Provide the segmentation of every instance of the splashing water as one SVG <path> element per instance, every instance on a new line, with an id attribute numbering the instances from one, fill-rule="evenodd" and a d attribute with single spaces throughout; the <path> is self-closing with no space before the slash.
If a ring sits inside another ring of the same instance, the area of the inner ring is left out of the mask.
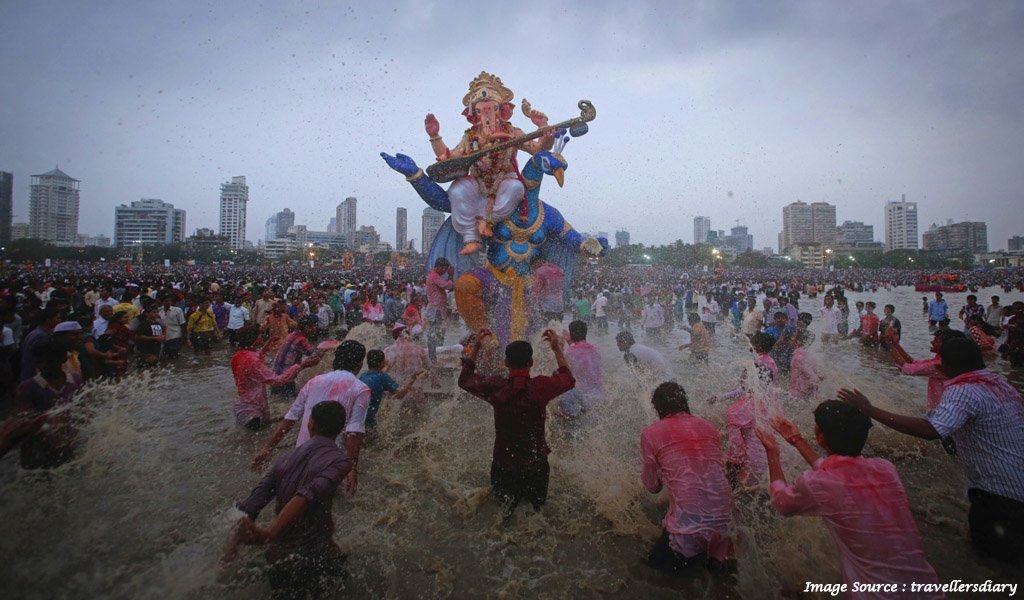
<path id="1" fill-rule="evenodd" d="M 626 368 L 613 342 L 614 333 L 589 336 L 602 350 L 608 400 L 575 423 L 549 416 L 551 482 L 548 503 L 539 514 L 523 506 L 506 522 L 488 492 L 488 474 L 494 423 L 490 406 L 455 389 L 453 377 L 421 407 L 386 399 L 361 459 L 359 492 L 335 500 L 336 541 L 350 555 L 342 576 L 333 581 L 338 596 L 498 598 L 628 597 L 677 598 L 682 593 L 711 598 L 764 598 L 802 589 L 805 581 L 840 581 L 835 550 L 822 524 L 813 518 L 781 518 L 775 514 L 761 489 L 734 493 L 734 532 L 740 569 L 735 580 L 699 576 L 683 580 L 658 574 L 641 563 L 659 533 L 668 498 L 647 493 L 640 483 L 639 431 L 657 419 L 649 400 L 657 382 L 635 378 Z M 0 509 L 0 582 L 18 598 L 250 598 L 268 595 L 260 550 L 245 547 L 234 564 L 222 569 L 218 562 L 234 519 L 233 502 L 246 496 L 259 477 L 248 470 L 248 461 L 269 433 L 236 429 L 230 409 L 235 394 L 226 354 L 195 359 L 185 354 L 176 367 L 139 372 L 120 382 L 93 384 L 66 409 L 80 425 L 80 447 L 74 461 L 50 472 L 20 471 L 13 454 L 0 462 L 3 487 Z M 901 474 L 929 557 L 942 580 L 997 578 L 997 572 L 981 562 L 968 549 L 962 468 L 936 445 L 874 427 L 865 453 L 893 460 Z M 810 438 L 813 406 L 840 387 L 858 387 L 875 402 L 908 414 L 923 412 L 925 379 L 898 376 L 886 357 L 850 342 L 830 351 L 812 345 L 825 378 L 818 398 L 806 401 L 784 399 L 784 412 Z M 709 366 L 692 366 L 676 348 L 681 333 L 673 332 L 659 348 L 675 365 L 677 378 L 688 390 L 692 411 L 723 430 L 728 402 L 707 403 L 706 398 L 737 387 L 739 371 L 752 360 L 747 344 L 731 340 L 726 326 L 721 326 Z M 897 305 L 908 351 L 925 358 L 929 334 L 916 316 L 918 296 L 906 289 L 863 296 Z M 348 335 L 375 349 L 389 341 L 383 329 L 366 324 Z M 553 355 L 537 338 L 535 374 L 554 370 Z M 791 480 L 807 467 L 785 444 L 782 456 Z M 289 401 L 271 396 L 273 414 L 283 414 Z M 329 355 L 303 379 L 331 369 Z M 815 313 L 821 300 L 804 299 L 801 309 Z"/>

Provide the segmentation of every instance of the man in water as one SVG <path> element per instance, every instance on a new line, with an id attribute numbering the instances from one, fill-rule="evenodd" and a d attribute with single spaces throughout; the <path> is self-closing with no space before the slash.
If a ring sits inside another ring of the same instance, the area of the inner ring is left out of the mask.
<path id="1" fill-rule="evenodd" d="M 245 544 L 268 545 L 267 556 L 270 580 L 274 598 L 305 598 L 308 594 L 317 599 L 322 594 L 321 577 L 336 572 L 346 557 L 333 540 L 332 504 L 338 488 L 354 464 L 342 449 L 333 442 L 345 427 L 347 415 L 343 405 L 333 402 L 321 402 L 311 409 L 305 429 L 307 440 L 290 453 L 279 459 L 248 497 L 236 506 L 247 514 L 238 521 L 236 539 Z M 268 527 L 262 528 L 254 524 L 260 511 L 272 500 L 276 500 L 275 517 Z"/>
<path id="2" fill-rule="evenodd" d="M 428 324 L 427 343 L 428 356 L 432 363 L 436 360 L 436 347 L 443 344 L 448 320 L 448 305 L 447 292 L 454 289 L 454 267 L 444 258 L 438 258 L 427 277 L 426 286 L 427 306 L 424 312 L 424 317 Z"/>
<path id="3" fill-rule="evenodd" d="M 942 372 L 948 377 L 939 405 L 924 418 L 896 414 L 875 406 L 857 390 L 840 390 L 839 397 L 873 419 L 899 432 L 925 439 L 953 438 L 959 458 L 966 468 L 970 509 L 968 517 L 971 536 L 975 549 L 982 554 L 1010 562 L 1024 558 L 1024 427 L 1024 398 L 1005 378 L 986 369 L 980 348 L 969 338 L 954 338 L 944 341 L 940 350 Z"/>
<path id="4" fill-rule="evenodd" d="M 678 572 L 694 566 L 731 570 L 735 568 L 732 542 L 728 535 L 731 512 L 731 492 L 722 461 L 719 432 L 710 422 L 691 414 L 685 390 L 675 382 L 665 382 L 657 387 L 651 400 L 660 420 L 641 432 L 642 481 L 648 492 L 657 493 L 667 484 L 670 506 L 662 522 L 662 535 L 649 553 L 648 564 L 657 569 L 670 572 Z"/>
<path id="5" fill-rule="evenodd" d="M 576 387 L 560 397 L 560 407 L 563 415 L 572 418 L 578 418 L 604 400 L 604 390 L 600 348 L 587 341 L 588 327 L 584 321 L 573 321 L 568 326 L 569 344 L 565 351 L 566 359 L 576 381 Z"/>
<path id="6" fill-rule="evenodd" d="M 272 452 L 297 421 L 301 421 L 295 446 L 300 446 L 311 437 L 307 429 L 312 409 L 322 402 L 335 402 L 344 406 L 346 418 L 343 435 L 337 434 L 337 443 L 344 446 L 351 465 L 346 484 L 346 490 L 354 494 L 357 484 L 357 468 L 359 455 L 365 435 L 365 420 L 371 395 L 370 388 L 356 378 L 362 367 L 366 351 L 364 345 L 354 340 L 346 340 L 336 348 L 333 363 L 334 370 L 316 377 L 307 382 L 275 431 L 254 457 L 251 465 L 254 470 L 260 468 L 271 458 Z"/>
<path id="7" fill-rule="evenodd" d="M 551 330 L 546 330 L 542 336 L 551 346 L 558 368 L 551 376 L 530 377 L 530 369 L 533 364 L 533 349 L 527 341 L 514 341 L 505 348 L 505 364 L 509 371 L 508 377 L 477 375 L 475 360 L 484 341 L 494 334 L 485 329 L 479 332 L 475 342 L 463 360 L 463 366 L 458 382 L 459 387 L 492 405 L 494 412 L 495 433 L 490 478 L 493 493 L 502 504 L 506 517 L 511 515 L 520 500 L 528 500 L 538 512 L 546 501 L 550 471 L 547 456 L 550 450 L 546 442 L 546 409 L 548 402 L 573 388 L 575 381 L 562 350 L 562 337 Z"/>
<path id="8" fill-rule="evenodd" d="M 299 318 L 297 329 L 286 336 L 274 359 L 273 370 L 275 374 L 280 375 L 293 365 L 301 363 L 304 358 L 319 353 L 309 342 L 309 338 L 315 335 L 318 323 L 316 317 L 309 315 Z M 272 386 L 272 391 L 277 394 L 289 396 L 294 396 L 296 391 L 294 382 L 289 382 L 279 386 Z"/>
<path id="9" fill-rule="evenodd" d="M 628 331 L 620 331 L 616 337 L 616 343 L 619 350 L 624 353 L 624 359 L 627 365 L 641 374 L 650 376 L 658 380 L 670 380 L 674 379 L 671 366 L 665 357 L 655 349 L 636 343 L 632 334 Z"/>
<path id="10" fill-rule="evenodd" d="M 935 299 L 929 302 L 928 308 L 929 326 L 934 327 L 938 325 L 942 322 L 948 319 L 948 307 L 943 297 L 942 292 L 935 292 Z"/>
<path id="11" fill-rule="evenodd" d="M 773 435 L 762 429 L 756 430 L 767 454 L 772 505 L 783 515 L 821 516 L 836 543 L 844 583 L 853 588 L 855 583 L 883 585 L 917 583 L 939 584 L 937 575 L 927 560 L 905 491 L 895 467 L 888 461 L 880 458 L 867 458 L 861 455 L 872 421 L 855 407 L 836 400 L 827 400 L 814 410 L 816 442 L 828 453 L 824 459 L 818 456 L 794 425 L 781 416 L 772 417 L 771 425 L 812 467 L 791 485 L 787 483 L 780 459 L 779 447 Z M 914 595 L 923 598 L 944 598 L 941 592 Z M 902 591 L 897 585 L 893 597 Z"/>

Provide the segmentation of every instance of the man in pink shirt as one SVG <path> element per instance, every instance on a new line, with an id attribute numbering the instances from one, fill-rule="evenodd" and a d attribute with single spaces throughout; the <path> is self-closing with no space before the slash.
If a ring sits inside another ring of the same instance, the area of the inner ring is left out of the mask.
<path id="1" fill-rule="evenodd" d="M 269 423 L 270 411 L 265 385 L 281 385 L 294 381 L 300 370 L 319 364 L 320 356 L 315 354 L 304 358 L 301 363 L 290 366 L 282 374 L 277 374 L 264 363 L 264 354 L 253 349 L 259 337 L 259 329 L 251 324 L 237 330 L 236 339 L 239 350 L 232 356 L 231 365 L 237 391 L 237 397 L 234 404 L 234 412 L 237 424 L 256 431 Z"/>
<path id="2" fill-rule="evenodd" d="M 423 315 L 428 324 L 427 341 L 428 356 L 432 363 L 436 361 L 436 347 L 443 344 L 448 318 L 448 306 L 447 291 L 454 289 L 454 267 L 444 258 L 439 258 L 435 261 L 433 269 L 427 274 L 426 287 L 427 305 Z"/>
<path id="3" fill-rule="evenodd" d="M 578 418 L 604 400 L 603 376 L 601 366 L 601 356 L 599 347 L 587 341 L 588 326 L 585 322 L 576 320 L 570 323 L 568 328 L 569 336 L 569 344 L 565 351 L 566 360 L 576 380 L 576 387 L 561 396 L 559 402 L 562 413 L 569 418 Z"/>
<path id="4" fill-rule="evenodd" d="M 658 493 L 665 485 L 668 489 L 669 509 L 662 522 L 663 533 L 650 552 L 648 564 L 657 569 L 670 572 L 679 572 L 699 565 L 718 570 L 732 570 L 735 566 L 732 542 L 727 533 L 731 514 L 731 494 L 722 461 L 719 433 L 715 427 L 705 420 L 690 414 L 686 391 L 675 382 L 665 382 L 656 388 L 651 399 L 660 419 L 641 432 L 642 482 L 649 492 Z"/>
<path id="5" fill-rule="evenodd" d="M 790 443 L 812 467 L 791 484 L 787 484 L 780 460 L 779 447 L 773 435 L 759 427 L 757 434 L 764 445 L 768 459 L 772 505 L 783 515 L 821 516 L 839 552 L 840 566 L 847 598 L 944 598 L 943 593 L 911 590 L 911 584 L 938 584 L 938 577 L 927 559 L 898 473 L 892 463 L 880 458 L 867 458 L 861 455 L 872 420 L 855 407 L 837 400 L 821 402 L 815 410 L 815 436 L 818 444 L 828 455 L 822 460 L 794 426 L 782 417 L 772 418 L 772 427 Z"/>
<path id="6" fill-rule="evenodd" d="M 808 338 L 807 333 L 796 335 L 793 340 L 794 347 L 790 370 L 790 393 L 794 398 L 807 399 L 814 395 L 822 378 L 816 371 L 813 357 L 807 347 Z"/>
<path id="7" fill-rule="evenodd" d="M 934 357 L 929 359 L 915 360 L 904 350 L 897 339 L 888 338 L 891 355 L 903 374 L 917 376 L 928 377 L 927 392 L 927 410 L 932 410 L 938 406 L 944 390 L 944 383 L 948 378 L 941 369 L 941 359 L 939 354 L 944 342 L 949 339 L 965 337 L 962 332 L 946 328 L 941 328 L 935 332 L 930 349 L 934 353 Z"/>

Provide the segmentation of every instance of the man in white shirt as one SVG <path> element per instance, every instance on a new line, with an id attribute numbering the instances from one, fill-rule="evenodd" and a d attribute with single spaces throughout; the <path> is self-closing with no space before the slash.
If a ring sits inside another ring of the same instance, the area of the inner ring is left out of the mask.
<path id="1" fill-rule="evenodd" d="M 705 301 L 701 309 L 700 314 L 701 321 L 713 336 L 715 333 L 715 326 L 719 318 L 721 311 L 719 303 L 713 297 L 711 292 L 705 293 Z"/>
<path id="2" fill-rule="evenodd" d="M 119 303 L 112 296 L 112 291 L 110 287 L 105 287 L 100 292 L 100 296 L 94 304 L 93 308 L 95 317 L 100 317 L 100 309 L 105 305 L 113 307 Z"/>
<path id="3" fill-rule="evenodd" d="M 598 294 L 592 306 L 593 313 L 596 320 L 596 329 L 601 332 L 607 332 L 608 328 L 607 309 L 608 299 L 606 295 L 607 290 Z"/>
<path id="4" fill-rule="evenodd" d="M 228 339 L 233 348 L 235 344 L 236 333 L 250 321 L 250 310 L 243 305 L 243 301 L 241 297 L 236 297 L 233 303 L 224 303 L 228 310 L 228 322 L 226 327 Z"/>
<path id="5" fill-rule="evenodd" d="M 371 389 L 356 377 L 362 367 L 366 352 L 365 345 L 353 340 L 346 340 L 339 345 L 335 351 L 333 363 L 334 370 L 314 378 L 305 384 L 286 415 L 265 445 L 259 450 L 253 459 L 251 467 L 255 470 L 261 468 L 270 460 L 273 450 L 297 421 L 301 421 L 296 443 L 297 448 L 309 439 L 308 424 L 313 407 L 317 404 L 328 401 L 337 402 L 345 408 L 346 424 L 343 432 L 336 440 L 339 446 L 344 448 L 353 467 L 346 479 L 346 488 L 351 494 L 356 489 L 358 459 L 365 434 L 365 419 L 371 395 Z"/>
<path id="6" fill-rule="evenodd" d="M 165 340 L 163 347 L 164 355 L 170 358 L 176 358 L 183 343 L 183 328 L 186 324 L 186 320 L 183 312 L 180 307 L 173 305 L 174 296 L 170 295 L 165 295 L 162 300 L 162 305 L 159 311 L 160 317 L 163 321 Z"/>
<path id="7" fill-rule="evenodd" d="M 819 309 L 819 315 L 822 323 L 821 330 L 823 345 L 834 344 L 839 340 L 838 324 L 843 319 L 841 310 L 834 305 L 834 299 L 832 295 L 826 295 L 824 298 L 824 306 Z"/>
<path id="8" fill-rule="evenodd" d="M 661 336 L 661 329 L 665 324 L 663 309 L 652 294 L 648 300 L 648 304 L 643 308 L 641 318 L 641 326 L 645 331 L 648 338 L 658 340 Z"/>
<path id="9" fill-rule="evenodd" d="M 105 334 L 111 318 L 113 314 L 113 306 L 106 304 L 99 307 L 99 311 L 93 323 L 93 337 L 98 340 L 98 339 Z"/>

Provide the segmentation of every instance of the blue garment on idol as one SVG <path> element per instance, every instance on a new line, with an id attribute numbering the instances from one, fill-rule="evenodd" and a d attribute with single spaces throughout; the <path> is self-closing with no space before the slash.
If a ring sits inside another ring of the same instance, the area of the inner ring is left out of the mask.
<path id="1" fill-rule="evenodd" d="M 368 428 L 372 428 L 376 427 L 376 415 L 379 409 L 384 392 L 396 392 L 401 388 L 398 384 L 391 376 L 384 372 L 380 371 L 366 371 L 359 376 L 360 381 L 369 387 L 371 391 L 371 395 L 364 425 Z"/>

